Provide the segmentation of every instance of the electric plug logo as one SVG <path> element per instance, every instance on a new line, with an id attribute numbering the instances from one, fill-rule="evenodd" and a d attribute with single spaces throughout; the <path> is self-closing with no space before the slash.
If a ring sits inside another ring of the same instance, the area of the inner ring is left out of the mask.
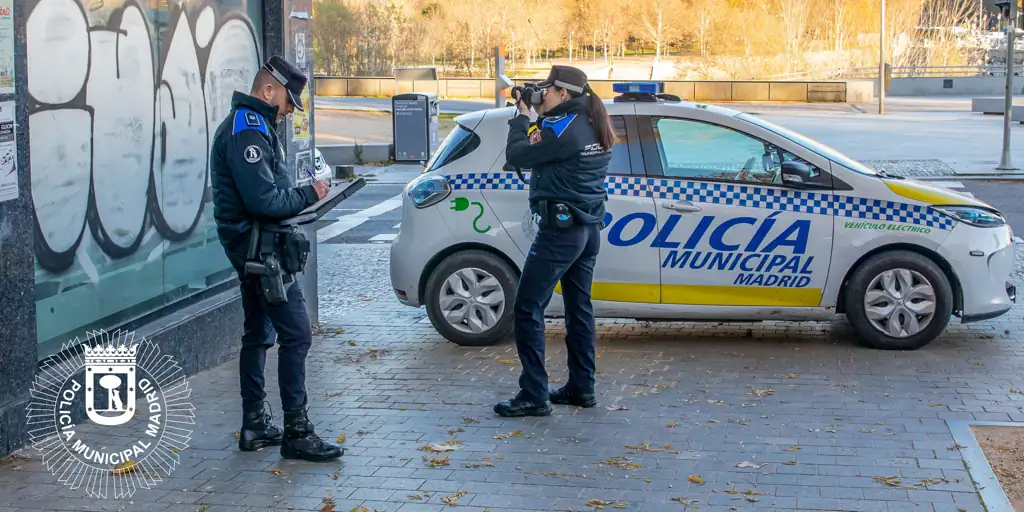
<path id="1" fill-rule="evenodd" d="M 471 205 L 479 207 L 479 212 L 473 221 L 472 226 L 477 233 L 487 233 L 492 228 L 489 225 L 485 228 L 480 229 L 477 225 L 478 222 L 484 214 L 484 207 L 481 203 L 476 201 L 470 202 L 468 198 L 462 197 L 457 197 L 450 202 L 452 203 L 451 210 L 458 212 L 467 211 Z"/>

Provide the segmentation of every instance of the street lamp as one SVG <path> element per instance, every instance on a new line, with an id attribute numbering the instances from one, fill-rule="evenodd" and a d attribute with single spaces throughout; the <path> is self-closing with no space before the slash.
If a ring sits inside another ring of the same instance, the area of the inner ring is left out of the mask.
<path id="1" fill-rule="evenodd" d="M 1003 142 L 1001 161 L 996 170 L 1016 170 L 1011 161 L 1010 148 L 1010 141 L 1011 137 L 1010 130 L 1012 118 L 1012 101 L 1014 70 L 1015 70 L 1014 48 L 1016 36 L 1017 18 L 1017 11 L 1020 0 L 1003 1 L 995 4 L 1006 17 L 1005 29 L 1006 33 L 1007 52 L 1004 113 Z"/>
<path id="2" fill-rule="evenodd" d="M 885 17 L 886 13 L 885 4 L 885 0 L 881 0 L 880 19 L 880 47 L 879 70 L 879 101 L 878 114 L 884 114 L 885 89 Z"/>

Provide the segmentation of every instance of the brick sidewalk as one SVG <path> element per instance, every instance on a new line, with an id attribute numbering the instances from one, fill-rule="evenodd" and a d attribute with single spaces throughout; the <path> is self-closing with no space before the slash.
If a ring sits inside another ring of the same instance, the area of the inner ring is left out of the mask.
<path id="1" fill-rule="evenodd" d="M 326 439 L 345 434 L 347 453 L 337 465 L 281 461 L 276 450 L 244 454 L 234 450 L 240 415 L 235 361 L 190 378 L 198 424 L 180 467 L 153 490 L 138 491 L 130 501 L 94 501 L 59 484 L 28 448 L 29 461 L 15 460 L 0 466 L 0 510 L 320 510 L 333 499 L 334 511 L 459 511 L 594 510 L 602 503 L 606 510 L 710 512 L 737 510 L 979 511 L 983 509 L 944 419 L 1024 421 L 1023 396 L 1009 389 L 1024 386 L 1022 347 L 1017 335 L 1024 330 L 1024 309 L 1018 307 L 1000 319 L 968 326 L 952 325 L 945 336 L 918 352 L 885 352 L 856 347 L 846 324 L 645 324 L 603 322 L 599 332 L 599 407 L 587 410 L 558 406 L 550 418 L 502 419 L 491 413 L 492 404 L 515 391 L 519 368 L 513 344 L 479 349 L 461 348 L 440 338 L 418 311 L 386 299 L 370 301 L 315 340 L 307 370 L 312 419 Z M 561 322 L 551 322 L 549 367 L 554 378 L 565 378 Z M 279 422 L 275 351 L 268 361 L 268 392 Z M 457 451 L 430 455 L 420 446 L 460 439 Z M 430 467 L 424 457 L 448 456 L 448 465 Z M 878 477 L 897 477 L 897 487 Z"/>

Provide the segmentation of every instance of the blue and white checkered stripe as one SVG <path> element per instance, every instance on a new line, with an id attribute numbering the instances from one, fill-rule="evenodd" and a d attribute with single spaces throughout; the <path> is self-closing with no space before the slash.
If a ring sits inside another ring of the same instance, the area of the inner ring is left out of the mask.
<path id="1" fill-rule="evenodd" d="M 850 196 L 762 187 L 751 185 L 626 176 L 608 176 L 605 186 L 610 195 L 677 200 L 681 199 L 696 203 L 713 204 L 844 217 L 867 220 L 896 222 L 949 230 L 953 225 L 952 219 L 929 211 L 926 206 Z M 447 175 L 448 180 L 456 190 L 526 190 L 527 186 L 519 180 L 515 173 L 476 173 Z"/>

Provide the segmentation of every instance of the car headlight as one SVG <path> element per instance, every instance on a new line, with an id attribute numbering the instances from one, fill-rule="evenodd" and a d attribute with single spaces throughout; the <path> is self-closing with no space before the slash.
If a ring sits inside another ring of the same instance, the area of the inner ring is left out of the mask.
<path id="1" fill-rule="evenodd" d="M 982 227 L 999 227 L 1005 225 L 1005 219 L 996 211 L 984 208 L 972 206 L 931 206 L 931 209 L 957 220 L 973 226 Z"/>
<path id="2" fill-rule="evenodd" d="M 451 185 L 445 177 L 440 175 L 421 175 L 412 181 L 407 188 L 407 192 L 417 208 L 425 208 L 433 205 L 445 199 L 451 192 Z"/>

